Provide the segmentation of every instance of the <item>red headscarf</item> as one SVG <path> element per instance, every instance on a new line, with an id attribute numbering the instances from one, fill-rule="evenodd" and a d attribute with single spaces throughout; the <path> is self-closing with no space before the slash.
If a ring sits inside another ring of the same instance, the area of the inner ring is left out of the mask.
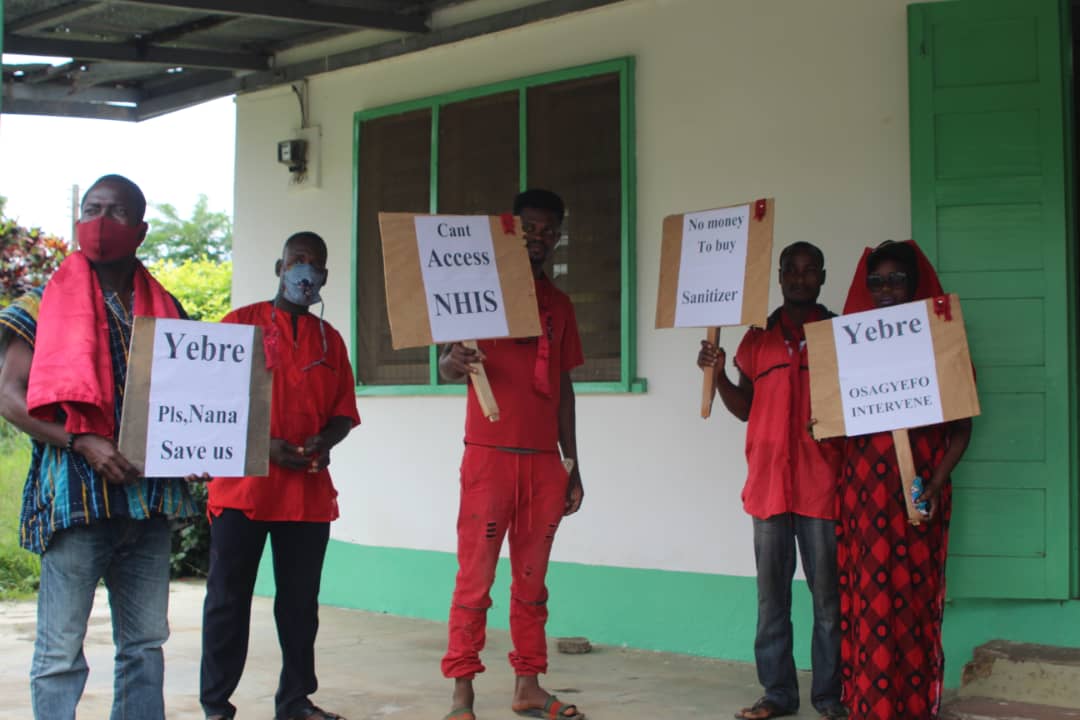
<path id="1" fill-rule="evenodd" d="M 867 286 L 867 259 L 877 248 L 866 247 L 856 269 L 843 310 L 844 314 L 866 311 L 875 308 L 875 304 Z M 918 246 L 913 240 L 907 240 L 903 243 L 913 247 L 917 265 L 918 283 L 912 300 L 921 300 L 944 295 L 937 273 L 929 261 Z"/>

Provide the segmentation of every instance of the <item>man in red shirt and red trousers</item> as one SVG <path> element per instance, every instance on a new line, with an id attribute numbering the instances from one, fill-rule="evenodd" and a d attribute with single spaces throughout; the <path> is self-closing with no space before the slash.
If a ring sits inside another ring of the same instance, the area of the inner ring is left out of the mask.
<path id="1" fill-rule="evenodd" d="M 275 585 L 274 614 L 284 663 L 275 697 L 275 720 L 342 720 L 340 716 L 316 707 L 309 698 L 316 690 L 314 646 L 318 624 L 318 593 L 331 522 L 339 516 L 336 492 L 329 473 L 330 451 L 359 423 L 353 374 L 342 337 L 329 323 L 309 312 L 327 279 L 327 249 L 322 237 L 312 232 L 297 232 L 286 241 L 282 258 L 276 261 L 275 273 L 280 279 L 276 298 L 233 310 L 222 321 L 262 327 L 267 358 L 273 377 L 269 476 L 214 479 L 209 483 L 208 509 L 211 519 L 210 565 L 204 609 L 200 701 L 208 720 L 233 718 L 237 709 L 228 701 L 240 681 L 247 654 L 253 589 L 267 536 L 271 542 Z"/>
<path id="2" fill-rule="evenodd" d="M 717 391 L 727 409 L 737 418 L 748 423 L 746 445 L 748 477 L 741 496 L 745 511 L 752 516 L 758 592 L 758 619 L 755 646 L 757 672 L 765 696 L 734 715 L 738 719 L 755 720 L 796 714 L 800 700 L 792 648 L 792 582 L 796 564 L 796 544 L 813 601 L 812 668 L 811 703 L 824 720 L 834 720 L 848 715 L 841 702 L 839 598 L 835 536 L 836 498 L 840 456 L 831 444 L 818 444 L 809 433 L 810 396 L 804 324 L 834 316 L 817 301 L 825 276 L 823 252 L 811 243 L 797 242 L 785 248 L 780 255 L 779 281 L 784 304 L 771 314 L 765 328 L 751 328 L 745 335 L 734 358 L 740 381 L 732 384 L 724 368 L 725 350 L 703 340 L 698 366 L 716 374 Z"/>
<path id="3" fill-rule="evenodd" d="M 569 372 L 584 362 L 572 301 L 545 276 L 543 265 L 560 239 L 565 208 L 562 199 L 548 190 L 528 190 L 515 197 L 514 213 L 519 216 L 535 282 L 542 335 L 534 338 L 480 341 L 478 353 L 457 342 L 445 348 L 439 360 L 443 379 L 458 382 L 477 370 L 473 363 L 482 361 L 501 412 L 498 422 L 486 420 L 471 382 L 468 389 L 464 456 L 461 468 L 461 495 L 458 522 L 458 573 L 450 611 L 448 651 L 442 661 L 442 673 L 455 681 L 451 711 L 445 720 L 475 720 L 473 678 L 485 669 L 478 656 L 485 643 L 486 616 L 502 541 L 508 534 L 512 576 L 509 623 L 514 648 L 508 657 L 516 677 L 511 709 L 521 717 L 584 719 L 575 706 L 563 703 L 539 686 L 538 675 L 548 670 L 545 625 L 548 616 L 545 577 L 555 533 L 562 518 L 579 510 L 583 497 L 575 435 L 575 398 Z M 559 454 L 575 463 L 567 473 Z"/>

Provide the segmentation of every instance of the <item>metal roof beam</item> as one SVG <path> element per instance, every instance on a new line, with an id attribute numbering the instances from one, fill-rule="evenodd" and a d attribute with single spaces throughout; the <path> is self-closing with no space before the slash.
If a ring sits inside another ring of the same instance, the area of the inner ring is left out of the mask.
<path id="1" fill-rule="evenodd" d="M 333 70 L 362 65 L 443 45 L 511 29 L 577 12 L 615 4 L 624 0 L 548 0 L 541 3 L 505 12 L 433 31 L 425 35 L 408 37 L 268 70 L 231 78 L 175 94 L 154 93 L 138 105 L 138 120 L 149 119 L 185 107 L 232 94 L 251 92 L 289 83 Z"/>
<path id="2" fill-rule="evenodd" d="M 138 90 L 127 88 L 93 87 L 77 89 L 55 84 L 39 84 L 35 85 L 19 82 L 5 82 L 3 90 L 4 104 L 5 108 L 10 100 L 27 100 L 32 101 L 49 100 L 84 103 L 137 103 L 143 99 L 144 94 Z"/>
<path id="3" fill-rule="evenodd" d="M 429 30 L 426 16 L 373 11 L 333 5 L 318 5 L 287 0 L 115 0 L 119 3 L 159 6 L 169 8 L 194 10 L 212 14 L 233 15 L 362 29 L 375 29 L 415 33 L 423 33 Z"/>
<path id="4" fill-rule="evenodd" d="M 578 12 L 615 4 L 624 0 L 547 0 L 536 4 L 483 17 L 432 31 L 425 35 L 415 35 L 278 67 L 268 71 L 253 73 L 236 78 L 237 92 L 249 92 L 296 81 L 307 77 L 341 69 L 358 66 L 512 29 Z"/>
<path id="5" fill-rule="evenodd" d="M 156 44 L 175 42 L 191 34 L 216 28 L 239 19 L 237 16 L 231 16 L 209 15 L 193 21 L 171 26 L 156 30 L 149 34 L 141 36 L 140 40 L 145 43 Z"/>
<path id="6" fill-rule="evenodd" d="M 134 121 L 138 119 L 135 108 L 99 103 L 49 100 L 5 99 L 3 106 L 3 114 L 37 115 L 130 121 Z"/>
<path id="7" fill-rule="evenodd" d="M 195 70 L 187 72 L 179 73 L 166 79 L 155 79 L 145 82 L 141 87 L 142 96 L 141 102 L 165 95 L 170 95 L 206 87 L 220 82 L 232 80 L 233 76 L 230 72 L 217 70 Z"/>
<path id="8" fill-rule="evenodd" d="M 10 34 L 31 33 L 43 29 L 53 27 L 62 23 L 97 10 L 101 7 L 102 3 L 98 2 L 91 2 L 77 1 L 65 3 L 39 12 L 32 13 L 5 23 L 5 32 Z"/>
<path id="9" fill-rule="evenodd" d="M 178 110 L 232 94 L 236 92 L 236 78 L 225 78 L 216 81 L 179 89 L 169 86 L 157 90 L 148 94 L 144 100 L 137 107 L 135 120 L 140 121 L 160 116 Z"/>
<path id="10" fill-rule="evenodd" d="M 238 70 L 266 70 L 269 66 L 268 58 L 254 53 L 235 53 L 167 47 L 151 45 L 145 46 L 129 43 L 79 41 L 36 37 L 27 37 L 5 34 L 3 44 L 4 52 L 29 55 L 67 57 L 79 59 L 150 63 L 170 66 L 197 67 Z"/>
<path id="11" fill-rule="evenodd" d="M 51 66 L 46 66 L 33 72 L 26 72 L 21 81 L 30 84 L 47 82 L 70 73 L 78 71 L 79 63 L 73 62 L 70 62 L 59 65 Z"/>

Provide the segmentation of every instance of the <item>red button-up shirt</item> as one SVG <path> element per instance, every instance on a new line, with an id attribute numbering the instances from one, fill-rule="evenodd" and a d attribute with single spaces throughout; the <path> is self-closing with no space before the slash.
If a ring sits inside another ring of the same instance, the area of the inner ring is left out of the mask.
<path id="1" fill-rule="evenodd" d="M 271 410 L 271 436 L 302 447 L 306 439 L 320 433 L 332 417 L 347 417 L 356 425 L 360 422 L 356 403 L 354 377 L 343 339 L 329 323 L 325 323 L 326 353 L 319 318 L 309 314 L 298 316 L 295 338 L 290 313 L 274 311 L 271 302 L 261 302 L 232 311 L 221 321 L 261 326 L 267 339 L 268 354 L 272 353 L 273 390 Z M 217 515 L 227 508 L 241 510 L 251 520 L 325 522 L 338 518 L 337 494 L 328 470 L 312 473 L 287 469 L 271 462 L 268 477 L 216 478 L 209 483 L 208 508 L 211 515 Z"/>
<path id="2" fill-rule="evenodd" d="M 807 430 L 810 413 L 809 374 L 805 342 L 785 340 L 778 311 L 770 319 L 767 329 L 751 328 L 740 343 L 734 362 L 738 369 L 752 381 L 754 390 L 746 437 L 748 476 L 742 494 L 744 508 L 748 514 L 761 519 L 788 512 L 823 519 L 835 519 L 835 499 L 839 468 L 839 456 L 830 445 L 819 445 Z"/>

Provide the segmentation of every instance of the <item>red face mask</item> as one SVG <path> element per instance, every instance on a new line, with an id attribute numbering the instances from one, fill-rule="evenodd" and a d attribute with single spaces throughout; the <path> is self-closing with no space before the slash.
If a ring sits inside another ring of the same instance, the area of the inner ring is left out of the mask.
<path id="1" fill-rule="evenodd" d="M 108 263 L 124 257 L 132 256 L 143 241 L 148 226 L 145 222 L 132 226 L 117 221 L 104 215 L 79 223 L 75 227 L 79 249 L 94 263 Z"/>

